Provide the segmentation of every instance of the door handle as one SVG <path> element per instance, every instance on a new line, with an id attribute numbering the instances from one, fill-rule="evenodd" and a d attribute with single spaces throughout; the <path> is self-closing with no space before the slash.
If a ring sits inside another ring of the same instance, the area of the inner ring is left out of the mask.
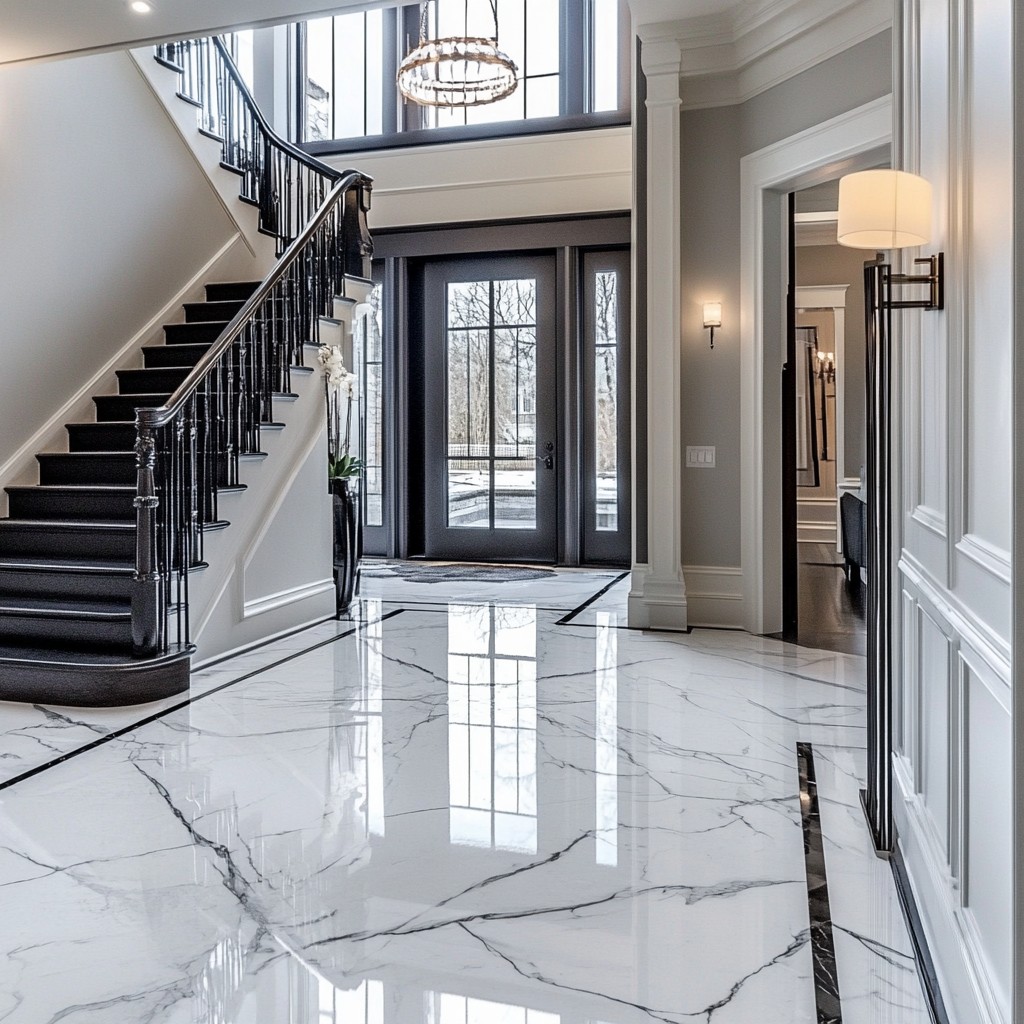
<path id="1" fill-rule="evenodd" d="M 554 448 L 554 443 L 549 441 L 544 445 L 544 449 L 548 454 L 545 456 L 537 456 L 535 461 L 542 462 L 547 470 L 553 470 L 554 462 L 554 458 L 553 454 Z"/>

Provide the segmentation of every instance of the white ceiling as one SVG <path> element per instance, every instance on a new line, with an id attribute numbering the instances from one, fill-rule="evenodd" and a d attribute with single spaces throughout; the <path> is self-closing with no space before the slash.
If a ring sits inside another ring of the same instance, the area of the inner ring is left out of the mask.
<path id="1" fill-rule="evenodd" d="M 289 22 L 343 8 L 355 9 L 390 5 L 359 0 L 152 0 L 153 12 L 140 16 L 129 10 L 126 0 L 0 0 L 0 64 L 73 55 L 145 44 L 165 39 L 214 33 L 233 28 Z"/>
<path id="2" fill-rule="evenodd" d="M 342 9 L 363 9 L 398 5 L 399 0 L 215 0 L 152 0 L 154 10 L 147 16 L 130 12 L 126 0 L 0 0 L 0 64 L 65 56 L 147 44 L 164 39 L 213 33 L 233 28 L 283 23 Z M 766 0 L 629 0 L 637 25 L 716 15 L 735 7 L 761 8 Z"/>

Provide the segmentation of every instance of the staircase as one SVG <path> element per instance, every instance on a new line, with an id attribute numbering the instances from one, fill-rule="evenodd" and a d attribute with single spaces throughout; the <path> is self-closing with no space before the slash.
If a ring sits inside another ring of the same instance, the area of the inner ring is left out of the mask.
<path id="1" fill-rule="evenodd" d="M 0 519 L 0 699 L 66 705 L 111 706 L 148 702 L 187 690 L 192 647 L 188 610 L 188 579 L 204 569 L 202 535 L 230 526 L 217 515 L 218 494 L 245 491 L 238 481 L 238 461 L 261 458 L 260 431 L 282 429 L 273 419 L 273 401 L 291 399 L 289 376 L 324 323 L 330 331 L 351 280 L 365 289 L 370 244 L 365 229 L 367 178 L 325 167 L 271 134 L 219 39 L 159 47 L 156 60 L 182 78 L 181 98 L 200 111 L 199 129 L 209 136 L 214 122 L 223 130 L 224 165 L 242 177 L 241 199 L 260 210 L 260 229 L 277 240 L 279 261 L 265 282 L 208 283 L 205 301 L 185 303 L 183 322 L 164 326 L 164 343 L 144 346 L 141 366 L 117 370 L 118 394 L 94 396 L 96 421 L 66 424 L 68 451 L 38 453 L 39 483 L 7 488 L 9 518 Z M 222 69 L 215 86 L 196 74 L 196 66 Z M 234 110 L 235 132 L 222 112 Z"/>
<path id="2" fill-rule="evenodd" d="M 131 588 L 136 554 L 136 408 L 163 406 L 258 286 L 258 282 L 206 285 L 207 301 L 185 305 L 183 322 L 164 326 L 165 343 L 143 348 L 144 367 L 118 370 L 118 395 L 95 395 L 96 422 L 67 423 L 68 452 L 39 453 L 39 484 L 6 488 L 10 517 L 0 520 L 0 697 L 9 700 L 53 701 L 56 683 L 65 703 L 113 705 L 153 700 L 179 692 L 188 685 L 190 647 L 174 644 L 161 657 L 138 659 L 132 656 Z M 218 521 L 204 524 L 204 529 L 220 528 L 229 524 Z"/>

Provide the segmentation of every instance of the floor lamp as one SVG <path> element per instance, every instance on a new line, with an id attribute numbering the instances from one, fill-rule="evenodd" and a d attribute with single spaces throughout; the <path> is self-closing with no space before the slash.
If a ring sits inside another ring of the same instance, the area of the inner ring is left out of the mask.
<path id="1" fill-rule="evenodd" d="M 932 189 L 926 180 L 916 175 L 894 170 L 873 170 L 846 175 L 839 182 L 838 242 L 844 245 L 878 252 L 875 259 L 865 263 L 867 426 L 867 594 L 868 652 L 867 675 L 867 785 L 860 797 L 878 856 L 888 856 L 893 849 L 892 798 L 892 696 L 893 552 L 892 529 L 892 312 L 901 309 L 941 310 L 943 306 L 943 253 L 913 260 L 915 265 L 924 267 L 923 274 L 894 273 L 884 250 L 911 248 L 929 243 L 931 231 Z M 926 297 L 902 298 L 903 289 L 926 290 Z"/>

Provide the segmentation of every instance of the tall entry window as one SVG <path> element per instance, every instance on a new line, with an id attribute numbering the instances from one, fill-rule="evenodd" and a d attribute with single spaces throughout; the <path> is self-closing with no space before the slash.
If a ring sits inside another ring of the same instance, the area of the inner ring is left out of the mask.
<path id="1" fill-rule="evenodd" d="M 549 132 L 628 122 L 630 103 L 629 15 L 626 0 L 496 0 L 499 47 L 513 59 L 519 70 L 519 85 L 512 95 L 496 103 L 469 108 L 430 108 L 403 101 L 394 82 L 401 58 L 419 41 L 421 6 L 413 3 L 382 10 L 341 13 L 300 23 L 297 33 L 298 140 L 315 152 L 347 151 L 542 131 Z M 431 0 L 426 4 L 427 36 L 493 36 L 495 26 L 490 0 Z"/>

